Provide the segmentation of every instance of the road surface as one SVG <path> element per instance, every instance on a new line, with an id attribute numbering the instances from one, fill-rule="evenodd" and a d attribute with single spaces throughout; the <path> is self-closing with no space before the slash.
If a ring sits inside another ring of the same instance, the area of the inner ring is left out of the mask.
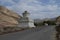
<path id="1" fill-rule="evenodd" d="M 53 26 L 44 26 L 46 27 L 38 28 L 30 29 L 18 32 L 14 33 L 4 34 L 6 35 L 0 35 L 0 40 L 55 40 L 54 33 L 55 35 L 55 27 Z"/>

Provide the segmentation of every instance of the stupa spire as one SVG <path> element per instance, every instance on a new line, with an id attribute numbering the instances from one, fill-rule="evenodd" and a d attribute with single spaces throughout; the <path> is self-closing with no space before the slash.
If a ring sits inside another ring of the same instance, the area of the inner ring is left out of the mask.
<path id="1" fill-rule="evenodd" d="M 24 17 L 29 17 L 30 13 L 26 11 L 24 11 L 23 16 Z"/>

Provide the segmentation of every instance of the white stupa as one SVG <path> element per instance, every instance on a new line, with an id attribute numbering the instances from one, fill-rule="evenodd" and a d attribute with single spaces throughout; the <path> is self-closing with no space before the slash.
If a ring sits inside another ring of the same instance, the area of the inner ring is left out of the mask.
<path id="1" fill-rule="evenodd" d="M 23 14 L 23 16 L 20 20 L 20 22 L 18 26 L 19 27 L 25 28 L 28 27 L 36 27 L 34 25 L 34 21 L 29 17 L 30 13 L 29 14 L 26 10 Z"/>

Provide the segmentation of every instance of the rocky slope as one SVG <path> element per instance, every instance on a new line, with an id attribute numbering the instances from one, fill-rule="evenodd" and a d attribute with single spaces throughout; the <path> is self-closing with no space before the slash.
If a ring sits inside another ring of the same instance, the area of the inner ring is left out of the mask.
<path id="1" fill-rule="evenodd" d="M 7 7 L 1 6 L 0 7 L 0 27 L 6 27 L 10 26 L 11 27 L 16 25 L 17 23 L 18 25 L 18 19 L 22 17 L 15 12 L 6 8 Z"/>

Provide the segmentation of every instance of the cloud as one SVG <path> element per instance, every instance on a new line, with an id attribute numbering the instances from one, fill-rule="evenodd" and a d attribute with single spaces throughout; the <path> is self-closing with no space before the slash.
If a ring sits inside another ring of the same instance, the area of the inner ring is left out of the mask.
<path id="1" fill-rule="evenodd" d="M 39 0 L 18 0 L 16 1 L 16 0 L 5 0 L 3 1 L 3 0 L 0 0 L 2 2 L 2 4 L 4 4 L 7 8 L 11 9 L 17 12 L 18 13 L 20 14 L 23 13 L 26 10 L 31 13 L 31 18 L 33 16 L 33 18 L 46 18 L 49 17 L 50 18 L 50 17 L 55 17 L 60 15 L 60 8 L 59 5 L 57 5 L 55 0 L 49 0 L 49 1 L 46 0 L 46 1 L 43 0 L 45 2 L 43 3 L 42 1 L 39 1 Z M 5 5 L 6 2 L 9 2 L 7 4 L 9 4 L 10 2 L 11 6 L 8 5 L 8 6 Z M 46 3 L 45 5 L 44 3 Z M 46 2 L 46 1 L 48 1 Z M 48 4 L 47 4 L 48 3 Z M 44 5 L 43 5 L 44 4 Z"/>
<path id="2" fill-rule="evenodd" d="M 0 5 L 8 6 L 16 4 L 11 0 L 0 0 Z"/>

